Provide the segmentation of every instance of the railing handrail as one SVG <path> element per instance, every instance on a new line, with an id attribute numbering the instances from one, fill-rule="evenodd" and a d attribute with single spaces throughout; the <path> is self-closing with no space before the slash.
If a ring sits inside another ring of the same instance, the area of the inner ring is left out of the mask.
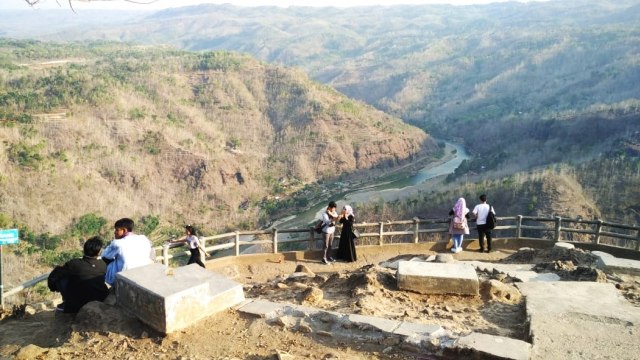
<path id="1" fill-rule="evenodd" d="M 502 237 L 529 240 L 540 240 L 544 238 L 522 236 L 522 230 L 532 230 L 552 232 L 554 236 L 549 240 L 560 241 L 561 233 L 593 235 L 592 243 L 615 248 L 622 248 L 618 246 L 601 243 L 601 238 L 605 237 L 635 241 L 635 251 L 640 251 L 640 226 L 636 225 L 621 224 L 598 219 L 592 220 L 586 220 L 579 218 L 546 217 L 518 215 L 514 216 L 501 216 L 496 219 L 502 224 L 495 227 L 495 231 L 514 230 L 516 236 Z M 275 228 L 264 230 L 238 231 L 214 235 L 200 238 L 207 253 L 220 250 L 235 249 L 234 256 L 240 256 L 240 245 L 252 245 L 271 244 L 274 253 L 278 253 L 278 244 L 300 243 L 309 242 L 309 250 L 314 250 L 314 244 L 318 239 L 313 227 L 301 229 L 279 229 Z M 449 218 L 424 219 L 414 218 L 415 219 L 381 222 L 365 222 L 353 224 L 355 228 L 377 227 L 377 232 L 361 232 L 359 237 L 379 237 L 378 245 L 384 246 L 384 236 L 391 236 L 414 235 L 413 243 L 419 243 L 419 234 L 448 233 L 448 226 L 443 228 L 420 229 L 420 225 L 429 225 L 448 224 Z M 161 255 L 156 256 L 156 260 L 168 266 L 169 259 L 191 255 L 187 250 L 177 254 L 169 254 L 169 244 L 153 247 L 156 253 L 161 252 Z M 1 297 L 8 297 L 47 279 L 48 273 L 26 282 L 19 286 L 4 293 Z M 278 241 L 278 234 L 295 234 L 297 233 L 308 233 L 309 237 L 302 240 L 295 239 Z M 271 235 L 271 240 L 263 240 L 241 241 L 240 236 L 255 236 L 258 235 Z M 396 226 L 399 225 L 413 225 L 413 229 L 398 231 L 384 231 L 385 226 Z M 581 225 L 595 226 L 594 230 L 563 227 L 563 223 L 569 223 Z M 523 221 L 532 222 L 553 223 L 554 227 L 523 225 Z M 232 242 L 207 246 L 207 242 L 229 238 L 233 238 Z M 614 231 L 614 229 L 637 231 L 635 235 L 630 235 Z M 610 228 L 611 231 L 603 231 L 603 227 Z M 506 222 L 515 222 L 515 224 L 503 224 Z"/>

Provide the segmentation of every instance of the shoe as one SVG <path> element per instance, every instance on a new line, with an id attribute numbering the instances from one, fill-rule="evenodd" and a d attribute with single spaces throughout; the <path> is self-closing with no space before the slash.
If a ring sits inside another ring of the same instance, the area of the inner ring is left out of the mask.
<path id="1" fill-rule="evenodd" d="M 323 264 L 328 265 L 329 265 L 329 261 L 325 258 L 323 258 L 322 261 Z"/>
<path id="2" fill-rule="evenodd" d="M 452 247 L 450 251 L 454 253 L 456 253 L 456 248 L 454 247 Z"/>
<path id="3" fill-rule="evenodd" d="M 455 253 L 458 253 L 463 251 L 464 250 L 460 247 L 456 249 Z"/>
<path id="4" fill-rule="evenodd" d="M 328 257 L 328 261 L 331 262 L 335 262 L 336 260 L 334 258 L 330 257 Z"/>
<path id="5" fill-rule="evenodd" d="M 60 312 L 64 312 L 65 304 L 63 303 L 61 303 L 56 306 L 55 311 Z"/>

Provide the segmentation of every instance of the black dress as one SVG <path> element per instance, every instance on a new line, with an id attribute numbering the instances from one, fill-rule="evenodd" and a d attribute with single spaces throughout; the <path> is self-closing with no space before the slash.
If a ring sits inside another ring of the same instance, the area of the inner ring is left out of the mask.
<path id="1" fill-rule="evenodd" d="M 348 262 L 353 262 L 357 260 L 355 242 L 355 238 L 352 231 L 353 227 L 354 218 L 351 214 L 348 218 L 341 218 L 339 222 L 343 225 L 341 230 L 339 246 L 337 251 L 336 258 Z"/>

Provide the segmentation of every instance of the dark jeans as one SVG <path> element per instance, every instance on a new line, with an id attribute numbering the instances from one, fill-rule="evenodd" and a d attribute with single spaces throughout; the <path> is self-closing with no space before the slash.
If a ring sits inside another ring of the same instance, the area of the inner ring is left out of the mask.
<path id="1" fill-rule="evenodd" d="M 67 301 L 69 295 L 67 289 L 68 289 L 69 279 L 68 277 L 64 276 L 56 281 L 56 286 L 58 293 L 59 291 L 62 297 L 63 301 L 63 302 Z"/>
<path id="2" fill-rule="evenodd" d="M 205 266 L 201 260 L 201 256 L 200 251 L 197 247 L 196 249 L 190 249 L 191 255 L 189 259 L 187 264 L 191 264 L 196 263 L 202 267 L 205 268 Z"/>
<path id="3" fill-rule="evenodd" d="M 484 239 L 486 235 L 487 244 L 487 248 L 486 246 L 487 251 L 491 251 L 492 249 L 492 236 L 491 229 L 488 228 L 487 225 L 483 224 L 484 225 L 477 225 L 477 229 L 480 249 L 484 250 L 485 246 L 484 245 Z"/>

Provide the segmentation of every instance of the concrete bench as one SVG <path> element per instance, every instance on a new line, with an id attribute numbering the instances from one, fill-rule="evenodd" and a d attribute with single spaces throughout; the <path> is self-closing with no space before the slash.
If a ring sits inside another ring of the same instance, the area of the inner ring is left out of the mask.
<path id="1" fill-rule="evenodd" d="M 243 285 L 193 264 L 178 268 L 168 268 L 160 264 L 152 264 L 147 266 L 129 270 L 117 274 L 115 288 L 116 304 L 156 330 L 166 334 L 185 328 L 201 319 L 226 309 L 244 301 Z"/>
<path id="2" fill-rule="evenodd" d="M 398 289 L 412 291 L 423 294 L 440 294 L 475 295 L 479 295 L 479 281 L 476 273 L 474 267 L 468 264 L 460 264 L 416 262 L 402 261 L 398 263 L 397 277 Z"/>

